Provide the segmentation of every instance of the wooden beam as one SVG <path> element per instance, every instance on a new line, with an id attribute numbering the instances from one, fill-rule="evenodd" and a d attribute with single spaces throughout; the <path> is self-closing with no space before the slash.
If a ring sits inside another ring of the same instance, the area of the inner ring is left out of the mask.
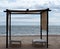
<path id="1" fill-rule="evenodd" d="M 12 13 L 11 11 L 11 14 L 41 14 L 38 12 L 14 12 Z"/>
<path id="2" fill-rule="evenodd" d="M 52 11 L 50 10 L 49 9 L 48 7 L 47 9 L 37 10 L 28 10 L 30 9 L 26 10 L 9 10 L 9 12 L 36 12 L 47 11 Z M 8 11 L 3 11 L 6 12 Z"/>

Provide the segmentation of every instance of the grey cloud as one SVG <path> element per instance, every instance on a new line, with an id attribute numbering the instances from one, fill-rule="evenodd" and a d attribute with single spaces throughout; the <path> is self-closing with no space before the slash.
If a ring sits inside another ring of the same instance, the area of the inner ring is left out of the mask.
<path id="1" fill-rule="evenodd" d="M 48 2 L 50 3 L 45 3 L 42 5 L 37 4 L 39 5 L 35 5 L 35 8 L 38 9 L 49 8 L 53 11 L 56 12 L 60 11 L 60 5 L 57 5 L 53 2 Z"/>
<path id="2" fill-rule="evenodd" d="M 15 18 L 11 18 L 14 19 L 34 19 L 30 17 L 13 17 Z"/>
<path id="3" fill-rule="evenodd" d="M 11 2 L 16 2 L 16 0 L 6 0 L 10 3 Z"/>
<path id="4" fill-rule="evenodd" d="M 15 25 L 39 25 L 39 22 L 19 22 L 21 23 L 18 22 L 14 22 L 10 24 Z"/>
<path id="5" fill-rule="evenodd" d="M 0 17 L 5 17 L 5 13 L 4 12 L 0 12 Z"/>

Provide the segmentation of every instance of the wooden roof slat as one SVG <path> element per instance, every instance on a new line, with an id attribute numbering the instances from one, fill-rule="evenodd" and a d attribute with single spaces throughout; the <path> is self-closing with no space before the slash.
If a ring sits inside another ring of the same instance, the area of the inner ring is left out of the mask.
<path id="1" fill-rule="evenodd" d="M 47 11 L 52 11 L 50 10 L 49 9 L 48 7 L 47 9 L 37 10 L 27 10 L 29 9 L 25 10 L 8 10 L 8 9 L 5 11 L 3 12 L 36 12 Z"/>
<path id="2" fill-rule="evenodd" d="M 11 12 L 11 14 L 40 14 L 40 12 Z"/>
<path id="3" fill-rule="evenodd" d="M 10 13 L 13 14 L 41 14 L 39 13 Z"/>

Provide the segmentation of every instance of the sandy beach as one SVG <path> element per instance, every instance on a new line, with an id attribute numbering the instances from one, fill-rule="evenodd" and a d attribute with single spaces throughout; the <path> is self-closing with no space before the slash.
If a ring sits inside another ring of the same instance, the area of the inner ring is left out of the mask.
<path id="1" fill-rule="evenodd" d="M 38 47 L 40 48 L 36 47 L 33 47 L 32 45 L 32 41 L 33 39 L 37 39 L 41 37 L 37 36 L 13 36 L 12 39 L 15 40 L 21 40 L 22 41 L 22 45 L 21 48 L 11 48 L 9 47 L 8 49 L 46 49 L 48 48 L 42 47 L 44 48 Z M 49 48 L 48 49 L 60 49 L 60 35 L 49 35 L 48 39 L 49 38 L 48 42 L 49 40 Z M 0 36 L 0 49 L 6 49 L 5 47 L 6 45 L 5 46 L 6 42 L 6 37 L 4 36 Z M 43 39 L 46 39 L 46 36 L 43 36 Z"/>

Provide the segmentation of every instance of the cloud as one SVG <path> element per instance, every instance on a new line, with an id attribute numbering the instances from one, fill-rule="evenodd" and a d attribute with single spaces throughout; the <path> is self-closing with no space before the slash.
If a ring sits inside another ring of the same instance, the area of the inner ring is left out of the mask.
<path id="1" fill-rule="evenodd" d="M 41 21 L 37 18 L 33 18 L 35 19 L 13 19 L 12 22 L 37 22 Z"/>
<path id="2" fill-rule="evenodd" d="M 49 7 L 53 5 L 56 7 L 57 5 L 60 5 L 59 3 L 60 3 L 60 1 L 59 0 L 58 1 L 57 0 L 39 0 L 37 1 L 37 0 L 30 0 L 30 1 L 29 0 L 14 0 L 12 1 L 12 0 L 2 0 L 2 1 L 0 1 L 0 6 L 5 8 L 10 8 L 11 9 L 11 8 L 15 8 L 18 9 L 18 8 L 20 9 L 23 8 L 24 9 L 25 8 L 26 9 L 26 8 L 35 8 L 36 9 L 36 5 L 37 5 L 37 7 L 39 7 L 40 8 L 40 5 L 41 7 Z M 3 4 L 3 3 L 5 3 Z M 55 5 L 56 5 L 56 6 Z"/>
<path id="3" fill-rule="evenodd" d="M 10 25 L 39 25 L 41 23 L 35 22 L 19 22 L 21 23 L 17 22 L 14 22 Z"/>
<path id="4" fill-rule="evenodd" d="M 58 0 L 37 0 L 39 1 L 35 0 L 29 0 L 31 1 L 27 0 L 12 0 L 14 1 L 10 0 L 4 0 L 0 1 L 0 7 L 3 8 L 8 9 L 6 8 L 11 9 L 28 9 L 26 8 L 33 9 L 40 9 L 45 8 L 56 9 L 60 9 L 60 0 L 56 1 Z"/>
<path id="5" fill-rule="evenodd" d="M 57 18 L 60 18 L 60 13 L 58 12 L 59 13 L 55 13 L 52 15 L 57 16 Z"/>
<path id="6" fill-rule="evenodd" d="M 60 18 L 59 16 L 60 16 L 60 0 L 0 0 L 0 19 L 1 21 L 0 22 L 4 22 L 6 18 L 5 18 L 6 15 L 5 14 L 3 11 L 7 9 L 26 9 L 29 8 L 29 9 L 44 9 L 44 8 L 50 8 L 52 11 L 49 13 L 50 15 L 49 15 L 49 18 L 50 20 L 49 20 L 50 24 L 54 24 L 55 25 L 55 23 L 60 24 L 59 21 L 60 21 L 59 17 Z M 19 21 L 21 22 L 22 21 L 23 22 L 23 20 L 27 23 L 27 22 L 31 22 L 32 23 L 34 21 L 34 22 L 39 22 L 39 17 L 36 16 L 34 15 L 35 17 L 33 17 L 33 15 L 28 17 L 28 16 L 21 16 L 20 14 L 19 16 L 15 17 L 15 15 L 12 17 L 14 22 L 16 20 L 16 22 Z M 21 19 L 21 20 L 18 20 Z M 28 20 L 28 19 L 30 19 Z M 55 21 L 55 20 L 57 20 Z M 4 18 L 3 17 L 4 17 Z"/>
<path id="7" fill-rule="evenodd" d="M 60 25 L 60 13 L 58 12 L 51 12 L 49 15 L 49 25 Z"/>

